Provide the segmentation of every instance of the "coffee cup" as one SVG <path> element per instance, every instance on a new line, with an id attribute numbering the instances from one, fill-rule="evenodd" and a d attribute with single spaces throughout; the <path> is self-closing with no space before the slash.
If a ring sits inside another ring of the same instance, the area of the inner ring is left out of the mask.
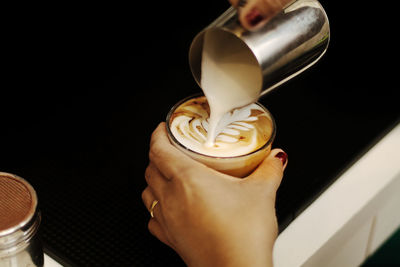
<path id="1" fill-rule="evenodd" d="M 180 101 L 171 108 L 166 118 L 167 132 L 171 143 L 180 150 L 192 158 L 220 172 L 237 177 L 244 177 L 252 173 L 271 151 L 271 146 L 276 134 L 276 127 L 275 122 L 270 112 L 259 102 L 234 110 L 228 114 L 227 120 L 237 117 L 239 121 L 234 120 L 223 128 L 216 140 L 214 148 L 203 147 L 206 140 L 207 130 L 207 119 L 209 115 L 209 109 L 206 98 L 201 95 L 194 95 Z"/>

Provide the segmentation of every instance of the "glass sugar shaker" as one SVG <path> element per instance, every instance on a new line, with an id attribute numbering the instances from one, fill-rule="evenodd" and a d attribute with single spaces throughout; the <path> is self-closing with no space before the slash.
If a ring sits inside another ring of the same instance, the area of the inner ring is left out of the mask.
<path id="1" fill-rule="evenodd" d="M 44 265 L 44 256 L 41 242 L 38 235 L 38 231 L 41 220 L 41 214 L 38 207 L 38 199 L 35 191 L 31 185 L 24 179 L 15 175 L 8 173 L 0 172 L 0 267 L 32 267 Z"/>

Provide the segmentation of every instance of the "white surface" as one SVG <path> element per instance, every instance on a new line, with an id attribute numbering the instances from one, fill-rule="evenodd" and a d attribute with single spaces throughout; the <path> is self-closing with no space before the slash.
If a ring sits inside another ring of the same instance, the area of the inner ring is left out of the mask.
<path id="1" fill-rule="evenodd" d="M 370 241 L 368 252 L 368 255 L 372 254 L 379 246 L 381 244 L 389 237 L 391 233 L 395 232 L 399 226 L 400 218 L 400 177 L 398 177 L 387 189 L 382 195 L 384 198 L 384 204 L 377 214 L 375 218 L 373 231 L 373 236 Z M 400 156 L 398 159 L 400 164 Z M 400 176 L 400 173 L 397 175 Z"/>
<path id="2" fill-rule="evenodd" d="M 62 267 L 62 265 L 61 265 L 57 262 L 51 258 L 46 254 L 44 256 L 44 267 Z"/>
<path id="3" fill-rule="evenodd" d="M 358 266 L 365 258 L 365 253 L 367 248 L 370 231 L 373 219 L 370 219 L 356 227 L 348 227 L 338 233 L 305 262 L 302 266 L 335 267 L 347 267 Z"/>
<path id="4" fill-rule="evenodd" d="M 356 263 L 351 262 L 360 256 L 354 255 L 354 258 L 347 258 L 342 254 L 341 249 L 355 249 L 354 254 L 358 254 L 357 245 L 365 246 L 363 259 L 372 252 L 396 227 L 400 222 L 397 218 L 399 215 L 390 216 L 393 208 L 400 205 L 399 198 L 392 197 L 390 193 L 391 187 L 394 191 L 400 183 L 400 124 L 368 152 L 347 171 L 300 215 L 279 235 L 274 248 L 274 267 L 289 266 L 320 266 L 321 260 L 328 262 L 334 262 L 336 257 L 340 258 L 345 265 L 346 261 L 354 267 L 363 261 Z M 379 220 L 384 217 L 379 216 L 379 211 L 384 212 L 392 221 L 384 219 L 382 227 L 375 229 Z M 385 232 L 379 238 L 374 239 L 376 231 Z M 359 240 L 350 247 L 345 247 L 355 241 Z M 384 225 L 391 225 L 390 230 Z"/>

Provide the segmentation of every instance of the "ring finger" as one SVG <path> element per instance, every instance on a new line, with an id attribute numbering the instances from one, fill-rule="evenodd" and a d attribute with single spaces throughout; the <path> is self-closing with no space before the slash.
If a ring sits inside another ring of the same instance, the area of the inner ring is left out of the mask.
<path id="1" fill-rule="evenodd" d="M 158 201 L 155 197 L 150 188 L 151 187 L 146 187 L 144 191 L 142 193 L 142 199 L 144 204 L 153 218 L 160 222 L 161 222 L 162 219 L 161 210 L 159 207 L 160 203 Z"/>
<path id="2" fill-rule="evenodd" d="M 148 229 L 152 235 L 153 235 L 159 239 L 159 240 L 172 248 L 174 248 L 172 244 L 168 239 L 166 234 L 161 224 L 160 219 L 161 217 L 162 219 L 161 211 L 160 209 L 156 211 L 156 206 L 159 204 L 152 204 L 159 200 L 155 200 L 154 196 L 149 187 L 145 187 L 147 188 L 142 192 L 142 199 L 149 212 L 154 214 L 153 215 L 150 219 L 148 225 Z M 151 210 L 151 209 L 153 205 L 153 210 Z"/>

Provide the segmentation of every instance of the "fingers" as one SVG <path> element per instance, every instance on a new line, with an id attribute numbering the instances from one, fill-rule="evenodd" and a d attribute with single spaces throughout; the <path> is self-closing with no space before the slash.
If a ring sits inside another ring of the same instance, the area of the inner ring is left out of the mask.
<path id="1" fill-rule="evenodd" d="M 157 199 L 152 192 L 152 190 L 148 187 L 146 187 L 144 191 L 142 193 L 142 200 L 145 206 L 148 210 L 150 213 L 153 202 L 153 201 L 157 200 Z M 153 207 L 153 212 L 154 218 L 160 218 L 160 216 L 157 216 L 160 214 L 159 207 L 160 204 L 159 203 Z"/>
<path id="2" fill-rule="evenodd" d="M 230 0 L 229 2 L 238 9 L 239 16 L 239 20 L 244 28 L 251 30 L 257 29 L 261 27 L 268 21 L 280 12 L 289 4 L 294 0 Z"/>
<path id="3" fill-rule="evenodd" d="M 146 188 L 142 193 L 142 199 L 145 206 L 148 210 L 153 219 L 159 222 L 161 225 L 165 223 L 163 214 L 162 213 L 162 202 L 155 197 L 150 187 L 146 187 Z M 156 201 L 158 202 L 156 204 L 155 200 Z"/>
<path id="4" fill-rule="evenodd" d="M 150 163 L 146 169 L 145 174 L 145 178 L 148 185 L 151 189 L 151 190 L 154 195 L 155 199 L 159 200 L 163 200 L 163 191 L 164 193 L 168 182 L 168 181 L 159 171 L 155 165 L 151 162 Z"/>
<path id="5" fill-rule="evenodd" d="M 268 182 L 269 189 L 274 196 L 281 182 L 283 176 L 283 172 L 286 167 L 288 162 L 287 155 L 283 150 L 279 149 L 273 149 L 269 155 L 258 167 L 248 178 L 253 179 L 257 179 Z"/>
<path id="6" fill-rule="evenodd" d="M 160 241 L 173 248 L 171 243 L 170 243 L 164 230 L 162 227 L 162 216 L 160 206 L 160 202 L 153 207 L 153 212 L 154 218 L 150 218 L 148 225 L 148 230 L 149 228 L 150 233 L 160 240 Z M 144 204 L 150 212 L 154 200 L 156 199 L 153 194 L 150 188 L 146 186 L 146 188 L 142 193 L 142 199 Z"/>
<path id="7" fill-rule="evenodd" d="M 160 123 L 153 133 L 150 144 L 150 151 L 149 155 L 150 161 L 154 163 L 157 167 L 159 171 L 166 179 L 170 180 L 180 174 L 189 167 L 192 168 L 201 164 L 195 161 L 172 145 L 168 138 L 165 122 Z"/>

